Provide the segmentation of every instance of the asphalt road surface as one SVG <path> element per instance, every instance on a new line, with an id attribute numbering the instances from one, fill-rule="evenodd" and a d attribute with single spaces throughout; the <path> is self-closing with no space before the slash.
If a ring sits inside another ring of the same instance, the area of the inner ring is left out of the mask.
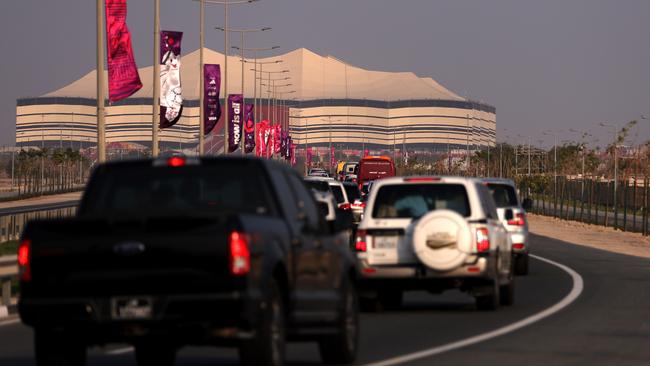
<path id="1" fill-rule="evenodd" d="M 503 307 L 495 312 L 479 312 L 475 310 L 473 298 L 461 293 L 449 292 L 442 295 L 431 295 L 424 293 L 408 294 L 403 310 L 380 313 L 363 313 L 361 322 L 362 334 L 358 364 L 451 365 L 546 365 L 646 365 L 650 363 L 650 290 L 650 260 L 622 255 L 571 245 L 544 237 L 532 236 L 533 251 L 535 255 L 563 264 L 578 273 L 584 282 L 583 292 L 566 307 L 547 317 L 524 327 L 479 343 L 400 363 L 398 357 L 411 355 L 461 341 L 518 323 L 546 311 L 576 292 L 576 279 L 568 272 L 554 265 L 535 259 L 531 263 L 530 276 L 517 278 L 516 303 L 511 307 Z M 33 365 L 31 330 L 16 321 L 0 325 L 0 365 Z M 204 348 L 186 348 L 179 353 L 177 365 L 236 365 L 238 361 L 235 350 Z M 88 365 L 136 365 L 130 348 L 116 346 L 106 349 L 93 349 L 90 353 Z M 289 345 L 288 365 L 316 365 L 320 363 L 316 345 L 306 343 Z"/>

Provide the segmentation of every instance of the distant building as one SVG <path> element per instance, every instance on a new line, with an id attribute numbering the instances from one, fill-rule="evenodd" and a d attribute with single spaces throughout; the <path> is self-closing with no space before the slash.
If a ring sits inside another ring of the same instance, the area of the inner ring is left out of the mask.
<path id="1" fill-rule="evenodd" d="M 286 54 L 257 60 L 261 62 L 283 61 L 276 64 L 264 64 L 262 72 L 289 70 L 285 73 L 262 74 L 264 86 L 254 86 L 254 60 L 247 60 L 245 75 L 245 93 L 249 104 L 256 91 L 263 115 L 271 114 L 279 122 L 287 124 L 299 148 L 310 147 L 324 149 L 331 144 L 337 149 L 362 149 L 386 151 L 443 151 L 470 146 L 474 149 L 495 145 L 496 117 L 495 108 L 486 104 L 467 100 L 450 91 L 431 78 L 421 78 L 410 72 L 391 72 L 373 71 L 350 65 L 330 56 L 321 56 L 306 49 L 297 49 Z M 87 146 L 96 144 L 96 73 L 94 69 L 80 79 L 60 89 L 39 97 L 18 99 L 16 113 L 16 140 L 18 146 Z M 128 143 L 150 146 L 152 121 L 151 111 L 152 67 L 144 67 L 139 70 L 144 87 L 130 98 L 106 107 L 106 135 L 108 143 Z M 184 103 L 182 117 L 176 125 L 159 133 L 162 149 L 196 149 L 199 127 L 199 55 L 198 50 L 182 57 L 182 80 Z M 229 93 L 241 93 L 241 62 L 238 57 L 229 56 Z M 223 140 L 223 117 L 207 141 L 207 151 L 221 151 Z M 273 79 L 289 79 L 275 82 L 278 100 L 276 108 L 267 109 L 269 98 L 268 75 Z M 224 56 L 206 48 L 205 62 L 223 64 Z M 292 84 L 286 87 L 276 87 L 284 84 Z M 264 91 L 260 100 L 260 87 Z"/>

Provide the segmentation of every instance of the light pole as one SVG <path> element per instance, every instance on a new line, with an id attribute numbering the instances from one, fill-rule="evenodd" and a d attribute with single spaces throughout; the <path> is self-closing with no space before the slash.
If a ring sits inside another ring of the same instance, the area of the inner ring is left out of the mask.
<path id="1" fill-rule="evenodd" d="M 96 96 L 97 100 L 97 106 L 96 110 L 97 120 L 97 152 L 98 160 L 101 164 L 106 161 L 105 130 L 105 116 L 104 112 L 105 108 L 104 81 L 104 45 L 103 39 L 104 35 L 103 24 L 103 0 L 97 0 L 96 5 L 97 51 L 96 49 L 97 71 L 97 92 Z"/>
<path id="2" fill-rule="evenodd" d="M 584 195 L 585 172 L 585 147 L 586 149 L 585 138 L 588 136 L 592 136 L 592 135 L 586 132 L 578 130 L 572 129 L 569 130 L 572 132 L 580 133 L 582 134 L 581 139 L 581 146 L 580 144 L 581 152 L 582 167 L 581 170 L 582 178 L 581 191 L 581 195 Z"/>
<path id="3" fill-rule="evenodd" d="M 271 82 L 278 80 L 286 80 L 290 79 L 290 77 L 271 79 L 271 74 L 279 74 L 288 73 L 290 70 L 272 71 L 264 71 L 260 70 L 260 98 L 261 100 L 262 94 L 261 86 L 272 87 Z M 267 90 L 268 95 L 267 100 L 267 113 L 266 118 L 270 120 L 270 102 L 271 92 Z M 265 80 L 262 74 L 267 74 L 268 76 Z M 262 83 L 266 80 L 267 84 Z M 260 106 L 263 102 L 260 100 Z"/>
<path id="4" fill-rule="evenodd" d="M 241 60 L 241 90 L 242 98 L 244 106 L 241 107 L 245 109 L 245 98 L 244 94 L 245 78 L 245 57 L 244 53 L 245 49 L 245 34 L 253 32 L 261 32 L 266 31 L 271 29 L 270 27 L 266 27 L 253 29 L 237 29 L 227 28 L 227 22 L 225 27 L 215 27 L 215 29 L 222 31 L 226 34 L 226 39 L 228 33 L 240 33 L 241 37 L 241 44 L 239 47 L 235 46 L 231 47 L 234 49 L 240 50 Z M 240 150 L 242 156 L 245 154 L 243 143 L 243 138 L 240 142 L 241 146 Z M 228 109 L 226 106 L 226 110 Z"/>
<path id="5" fill-rule="evenodd" d="M 228 131 L 227 126 L 229 114 L 227 103 L 228 95 L 228 63 L 229 35 L 227 31 L 224 31 L 224 69 L 223 73 L 224 87 L 224 98 L 225 102 L 224 115 L 224 155 L 229 153 L 227 144 L 228 138 Z M 223 1 L 215 0 L 200 0 L 207 4 L 224 5 L 224 29 L 229 30 L 229 12 L 228 10 L 230 5 L 235 5 L 256 2 L 260 0 L 243 0 L 233 1 L 227 0 Z"/>
<path id="6" fill-rule="evenodd" d="M 257 53 L 261 51 L 267 51 L 274 50 L 280 48 L 279 46 L 271 46 L 273 47 L 261 48 L 241 48 L 245 51 L 249 51 L 253 52 L 254 56 L 253 58 L 254 68 L 249 70 L 254 71 L 254 103 L 253 101 L 254 107 L 254 119 L 259 122 L 259 118 L 257 116 L 258 111 L 257 102 L 257 87 L 258 83 L 257 72 L 257 65 L 259 64 L 261 70 L 264 64 L 274 64 L 281 63 L 283 60 L 278 60 L 270 62 L 258 62 L 258 58 Z M 251 62 L 244 59 L 242 62 L 243 64 Z"/>
<path id="7" fill-rule="evenodd" d="M 614 134 L 613 152 L 614 164 L 614 190 L 613 205 L 615 213 L 615 226 L 617 223 L 618 217 L 616 207 L 617 209 L 617 190 L 618 168 L 618 159 L 617 155 L 618 145 L 618 135 L 617 137 L 618 130 L 618 126 L 604 123 L 598 124 L 603 127 L 608 127 L 613 128 Z"/>
<path id="8" fill-rule="evenodd" d="M 332 120 L 332 116 L 328 116 L 327 119 L 321 119 L 321 121 L 325 121 L 328 122 L 329 126 L 329 149 L 330 161 L 329 165 L 330 167 L 330 171 L 331 173 L 333 167 L 332 164 L 333 157 L 332 156 L 332 122 L 339 122 L 343 121 L 339 119 L 335 120 Z"/>
<path id="9" fill-rule="evenodd" d="M 557 192 L 557 133 L 555 132 L 550 131 L 547 131 L 543 132 L 543 135 L 553 136 L 554 138 L 554 192 Z"/>
<path id="10" fill-rule="evenodd" d="M 158 133 L 160 118 L 158 110 L 160 94 L 160 23 L 159 25 L 160 17 L 159 15 L 160 11 L 160 0 L 154 0 L 154 29 L 153 52 L 153 73 L 152 77 L 153 81 L 152 102 L 152 157 L 155 158 L 159 155 L 159 138 Z"/>

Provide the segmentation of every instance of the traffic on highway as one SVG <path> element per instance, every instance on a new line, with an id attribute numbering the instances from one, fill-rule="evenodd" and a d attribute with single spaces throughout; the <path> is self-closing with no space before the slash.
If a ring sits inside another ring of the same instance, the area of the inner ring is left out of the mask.
<path id="1" fill-rule="evenodd" d="M 312 169 L 302 179 L 293 169 L 271 160 L 245 157 L 201 158 L 176 155 L 165 158 L 106 163 L 94 169 L 74 218 L 30 220 L 23 231 L 17 253 L 20 283 L 18 311 L 21 322 L 33 333 L 33 356 L 37 365 L 86 365 L 90 349 L 128 345 L 138 365 L 173 365 L 183 348 L 205 346 L 236 348 L 241 365 L 283 365 L 287 360 L 287 342 L 315 343 L 325 364 L 352 364 L 358 359 L 361 333 L 360 311 L 380 315 L 387 311 L 401 311 L 407 294 L 426 291 L 433 297 L 453 288 L 474 298 L 476 311 L 495 311 L 501 306 L 515 306 L 515 274 L 527 275 L 529 245 L 525 214 L 512 182 L 456 177 L 423 176 L 395 177 L 390 157 L 369 157 L 356 164 L 365 180 L 351 185 L 330 177 L 326 169 Z M 359 184 L 373 183 L 362 201 Z M 526 272 L 519 263 L 526 249 Z M 365 162 L 381 163 L 364 171 Z M 361 202 L 359 214 L 353 214 L 353 206 Z M 515 244 L 527 243 L 516 252 Z"/>
<path id="2" fill-rule="evenodd" d="M 6 1 L 0 14 L 2 61 L 0 97 L 0 366 L 249 366 L 599 365 L 650 366 L 650 75 L 649 71 L 650 1 L 457 1 L 151 0 L 70 0 L 62 1 Z"/>

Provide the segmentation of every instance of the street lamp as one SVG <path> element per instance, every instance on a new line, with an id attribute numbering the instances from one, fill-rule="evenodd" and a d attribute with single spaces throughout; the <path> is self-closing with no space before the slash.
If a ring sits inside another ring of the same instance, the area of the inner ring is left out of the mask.
<path id="1" fill-rule="evenodd" d="M 243 0 L 233 1 L 227 0 L 223 1 L 217 0 L 193 0 L 196 1 L 200 1 L 203 9 L 203 4 L 224 5 L 224 28 L 229 30 L 229 17 L 228 6 L 233 5 L 252 3 L 260 0 Z M 228 57 L 229 41 L 228 32 L 224 32 L 224 78 L 224 97 L 227 105 L 228 87 L 228 74 L 227 70 L 228 66 Z M 224 126 L 224 154 L 228 154 L 228 148 L 227 144 L 228 138 L 228 129 Z M 228 122 L 228 107 L 226 104 L 224 114 L 224 121 Z M 201 11 L 201 35 L 203 32 L 203 11 Z M 203 47 L 203 42 L 200 46 L 201 50 L 200 55 L 202 59 L 203 53 L 202 51 Z M 201 58 L 200 72 L 202 73 L 203 61 Z M 202 110 L 203 102 L 201 99 L 200 104 Z M 204 121 L 200 121 L 201 126 Z M 204 136 L 201 132 L 199 136 Z M 200 150 L 203 149 L 201 145 Z"/>
<path id="2" fill-rule="evenodd" d="M 329 167 L 330 165 L 330 173 L 332 170 L 333 166 L 332 162 L 333 158 L 332 147 L 332 122 L 339 122 L 343 121 L 339 119 L 335 120 L 332 120 L 332 116 L 328 116 L 327 119 L 321 119 L 321 121 L 324 121 L 329 122 L 329 146 L 330 162 Z"/>
<path id="3" fill-rule="evenodd" d="M 264 73 L 268 75 L 267 79 L 266 79 L 268 83 L 267 86 L 273 81 L 273 82 L 277 80 L 288 80 L 291 78 L 290 77 L 271 79 L 271 74 L 278 74 L 289 73 L 289 70 L 284 69 L 286 70 L 274 71 L 264 71 L 260 70 L 260 88 L 265 85 L 263 83 L 264 79 L 262 75 Z M 270 97 L 271 99 L 270 91 L 267 91 L 268 95 L 267 102 L 268 107 L 267 114 L 267 118 L 269 118 L 270 112 Z M 261 90 L 260 95 L 261 96 L 262 95 L 262 91 Z"/>

